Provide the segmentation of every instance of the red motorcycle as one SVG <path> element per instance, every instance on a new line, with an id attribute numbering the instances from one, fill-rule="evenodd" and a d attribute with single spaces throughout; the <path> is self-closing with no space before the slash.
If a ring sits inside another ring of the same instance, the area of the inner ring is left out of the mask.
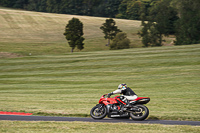
<path id="1" fill-rule="evenodd" d="M 147 104 L 150 100 L 150 98 L 148 97 L 139 97 L 134 100 L 129 101 L 129 102 L 131 106 L 125 108 L 123 104 L 127 105 L 120 99 L 120 96 L 118 96 L 111 98 L 106 94 L 100 97 L 99 104 L 98 104 L 91 109 L 90 114 L 93 119 L 102 119 L 107 116 L 106 115 L 110 118 L 132 118 L 132 120 L 144 120 L 148 117 L 149 113 L 149 109 L 145 106 L 142 104 Z"/>

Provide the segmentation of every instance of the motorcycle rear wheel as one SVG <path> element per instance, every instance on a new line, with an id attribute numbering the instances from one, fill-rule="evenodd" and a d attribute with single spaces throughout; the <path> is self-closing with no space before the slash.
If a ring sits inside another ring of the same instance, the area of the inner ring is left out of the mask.
<path id="1" fill-rule="evenodd" d="M 90 112 L 91 117 L 94 119 L 102 119 L 106 116 L 107 112 L 106 114 L 106 109 L 104 105 L 103 107 L 99 109 L 99 108 L 100 107 L 96 106 L 92 108 Z"/>
<path id="2" fill-rule="evenodd" d="M 139 111 L 134 112 L 130 113 L 130 118 L 131 116 L 132 120 L 136 120 L 139 121 L 144 120 L 148 117 L 149 113 L 149 109 L 145 106 L 140 104 L 141 105 L 134 105 L 137 106 L 139 109 Z"/>

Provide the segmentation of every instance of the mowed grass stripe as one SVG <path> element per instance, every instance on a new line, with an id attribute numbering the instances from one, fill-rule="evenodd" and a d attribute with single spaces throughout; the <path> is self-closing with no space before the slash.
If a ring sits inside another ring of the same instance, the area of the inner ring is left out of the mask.
<path id="1" fill-rule="evenodd" d="M 73 69 L 74 71 L 75 72 L 71 72 L 72 69 L 66 73 L 67 72 L 62 72 L 62 69 L 57 69 L 60 70 L 55 72 L 57 73 L 45 73 L 45 70 L 42 75 L 41 73 L 36 74 L 37 72 L 37 70 L 31 69 L 32 73 L 34 70 L 35 75 L 29 73 L 29 70 L 26 75 L 15 75 L 13 72 L 11 76 L 4 75 L 0 76 L 5 78 L 1 81 L 5 82 L 6 79 L 8 83 L 16 83 L 16 84 L 27 83 L 32 82 L 32 81 L 36 83 L 37 82 L 39 83 L 43 81 L 45 83 L 50 83 L 54 84 L 56 81 L 58 85 L 64 81 L 58 81 L 62 79 L 58 77 L 66 78 L 65 79 L 78 77 L 80 79 L 84 80 L 85 78 L 82 79 L 81 76 L 89 76 L 90 79 L 93 76 L 98 76 L 99 79 L 102 76 L 109 76 L 110 79 L 112 75 L 113 77 L 117 75 L 117 73 L 122 72 L 126 75 L 131 74 L 137 75 L 137 77 L 138 78 L 134 77 L 136 79 L 140 79 L 140 74 L 144 75 L 145 74 L 148 76 L 143 76 L 143 79 L 148 79 L 150 74 L 160 73 L 162 74 L 153 77 L 154 79 L 158 79 L 162 77 L 169 76 L 169 71 L 171 72 L 170 75 L 176 76 L 176 75 L 184 77 L 188 77 L 187 74 L 189 74 L 193 73 L 193 75 L 194 77 L 196 73 L 194 72 L 197 70 L 190 71 L 192 70 L 187 70 L 187 69 L 183 71 L 177 70 L 180 68 L 175 69 L 175 71 L 172 67 L 170 71 L 169 68 L 166 67 L 162 69 L 158 70 L 155 68 L 149 72 L 144 72 L 146 71 L 141 72 L 133 71 L 122 71 L 114 72 L 115 70 L 112 71 L 112 67 L 109 66 L 111 72 L 103 71 L 106 73 L 100 73 L 101 69 L 96 66 L 95 67 L 96 68 L 87 67 L 90 66 L 91 65 L 87 65 L 85 69 L 82 66 L 82 72 L 80 72 L 79 68 Z M 37 81 L 37 76 L 41 78 L 40 79 L 40 81 Z M 131 66 L 129 67 L 124 67 L 127 68 L 129 70 L 132 68 Z M 51 81 L 47 81 L 48 77 L 50 77 Z M 79 72 L 76 72 L 76 69 L 78 69 Z M 92 70 L 92 69 L 96 71 L 89 72 Z M 43 79 L 41 77 L 42 77 L 46 80 L 41 80 Z M 49 71 L 48 67 L 44 67 L 48 69 Z M 86 68 L 90 69 L 88 71 Z M 57 67 L 55 68 L 59 68 L 61 67 Z M 18 80 L 22 80 L 21 82 Z M 127 66 L 126 64 L 123 65 Z M 19 82 L 14 81 L 16 80 Z M 150 67 L 152 67 L 151 64 Z M 199 67 L 197 66 L 196 66 L 197 68 Z M 166 75 L 163 74 L 166 73 Z M 76 65 L 71 65 L 74 66 Z M 21 78 L 24 77 L 26 78 Z M 28 80 L 30 81 L 25 81 Z M 36 80 L 35 78 L 36 76 Z"/>
<path id="2" fill-rule="evenodd" d="M 119 67 L 120 70 L 120 65 L 122 64 L 126 67 L 130 67 L 134 68 L 141 67 L 149 67 L 164 66 L 168 66 L 168 67 L 172 66 L 172 67 L 180 65 L 198 65 L 199 63 L 197 60 L 200 58 L 198 57 L 190 57 L 184 56 L 186 57 L 179 57 L 179 61 L 175 58 L 169 59 L 171 58 L 157 59 L 152 58 L 144 59 L 138 59 L 132 60 L 124 58 L 120 58 L 118 59 L 114 58 L 112 61 L 112 59 L 106 60 L 100 59 L 102 60 L 96 60 L 80 61 L 82 60 L 77 61 L 67 62 L 53 62 L 40 63 L 28 64 L 28 63 L 23 65 L 19 64 L 11 66 L 1 66 L 0 69 L 5 72 L 24 71 L 33 71 L 47 70 L 51 70 L 58 69 L 56 70 L 72 69 L 70 70 L 77 69 L 100 69 L 106 67 L 110 67 L 108 68 L 115 67 Z M 192 58 L 195 60 L 191 61 L 191 59 Z"/>
<path id="3" fill-rule="evenodd" d="M 51 57 L 43 59 L 39 59 L 33 58 L 33 60 L 30 60 L 22 59 L 14 61 L 4 60 L 1 61 L 1 65 L 0 68 L 3 69 L 2 66 L 7 65 L 15 66 L 19 65 L 22 66 L 27 64 L 30 65 L 37 65 L 39 62 L 39 65 L 44 64 L 56 64 L 63 63 L 70 64 L 68 63 L 78 62 L 82 63 L 90 61 L 90 62 L 94 62 L 98 60 L 103 61 L 101 60 L 111 61 L 115 60 L 120 62 L 119 59 L 126 60 L 124 61 L 131 60 L 131 61 L 136 60 L 145 61 L 149 59 L 153 59 L 154 58 L 163 60 L 167 58 L 168 59 L 176 59 L 177 57 L 178 56 L 182 58 L 196 58 L 196 55 L 200 55 L 199 54 L 198 48 L 196 51 L 191 51 L 189 54 L 187 51 L 187 54 L 182 52 L 183 53 L 167 53 L 163 52 L 161 55 L 161 53 L 151 54 L 131 54 L 127 53 L 127 54 L 122 56 L 121 53 L 126 53 L 126 51 L 118 52 L 119 53 L 118 55 L 106 56 L 99 56 L 94 55 L 87 57 L 81 57 L 83 56 L 77 57 L 68 57 L 68 55 L 67 55 L 63 57 L 51 58 Z"/>
<path id="4" fill-rule="evenodd" d="M 159 69 L 155 67 L 156 68 L 143 68 L 143 70 L 137 69 L 131 70 L 124 71 L 126 70 L 119 71 L 121 70 L 106 70 L 105 68 L 103 69 L 96 69 L 84 70 L 86 69 L 78 70 L 71 70 L 65 71 L 67 70 L 61 71 L 63 70 L 53 71 L 48 71 L 50 70 L 42 71 L 33 71 L 29 72 L 9 73 L 5 73 L 0 75 L 1 78 L 4 78 L 0 80 L 19 79 L 25 78 L 32 77 L 30 78 L 40 77 L 44 77 L 48 78 L 48 77 L 52 78 L 55 77 L 58 79 L 62 79 L 67 77 L 68 76 L 79 76 L 83 75 L 94 76 L 114 76 L 121 72 L 121 73 L 128 74 L 133 74 L 137 76 L 137 79 L 140 74 L 144 75 L 144 74 L 148 75 L 155 74 L 155 72 L 157 76 L 165 76 L 162 74 L 165 74 L 167 76 L 173 76 L 180 75 L 184 76 L 185 75 L 189 77 L 191 76 L 195 76 L 199 73 L 195 73 L 199 70 L 199 65 L 195 65 L 197 66 L 193 66 L 192 65 L 193 69 L 189 66 L 181 67 L 181 70 L 180 67 L 172 67 L 174 68 L 165 67 L 159 68 Z M 187 75 L 188 73 L 192 73 L 192 75 Z M 126 68 L 129 69 L 131 68 Z M 112 69 L 111 67 L 110 69 Z"/>
<path id="5" fill-rule="evenodd" d="M 186 55 L 184 56 L 195 55 L 199 55 L 200 48 L 200 44 L 198 48 L 197 46 L 195 49 L 191 47 L 190 49 L 188 46 L 187 50 L 185 47 L 176 47 L 169 48 L 171 47 L 165 47 L 165 50 L 155 50 L 157 49 L 150 50 L 134 49 L 128 50 L 124 50 L 120 52 L 117 50 L 118 51 L 106 52 L 98 52 L 94 53 L 89 51 L 87 55 L 78 53 L 64 55 L 54 56 L 48 55 L 50 56 L 32 56 L 32 58 L 29 57 L 28 59 L 24 58 L 17 60 L 17 59 L 13 61 L 8 59 L 6 61 L 4 60 L 0 61 L 1 65 L 2 65 L 5 63 L 26 63 L 37 62 L 62 61 L 67 61 L 74 60 L 72 61 L 79 60 L 100 59 L 108 59 L 116 57 L 117 59 L 119 58 L 132 59 L 150 57 L 157 57 L 155 58 L 164 57 L 179 56 Z"/>
<path id="6" fill-rule="evenodd" d="M 192 45 L 187 48 L 187 46 L 181 47 L 181 51 L 179 51 L 177 46 L 175 51 L 170 47 L 143 49 L 133 49 L 112 51 L 92 52 L 83 52 L 71 54 L 54 56 L 50 55 L 42 56 L 34 56 L 18 58 L 5 59 L 1 59 L 2 64 L 0 71 L 0 96 L 1 110 L 25 110 L 31 112 L 59 113 L 76 114 L 88 114 L 90 110 L 98 101 L 101 95 L 112 91 L 116 89 L 118 84 L 125 82 L 140 96 L 147 96 L 151 97 L 151 102 L 147 105 L 151 112 L 150 116 L 154 116 L 163 119 L 200 120 L 199 107 L 199 100 L 200 58 L 198 51 L 200 45 Z M 76 104 L 80 99 L 82 99 L 80 103 Z M 78 105 L 80 110 L 76 110 Z"/>
<path id="7" fill-rule="evenodd" d="M 41 72 L 41 70 L 37 73 L 38 68 L 36 69 L 32 68 L 24 71 L 23 72 L 27 71 L 27 74 L 25 75 L 19 75 L 15 75 L 15 73 L 12 73 L 12 76 L 11 76 L 4 75 L 0 76 L 6 78 L 2 81 L 9 80 L 8 78 L 13 78 L 13 81 L 17 76 L 19 81 L 19 79 L 26 80 L 22 78 L 21 77 L 25 77 L 30 80 L 31 79 L 38 76 L 41 77 L 49 77 L 54 78 L 58 76 L 59 77 L 63 77 L 67 78 L 67 76 L 71 76 L 76 75 L 77 77 L 80 76 L 84 75 L 91 76 L 104 76 L 113 75 L 113 76 L 117 75 L 118 72 L 122 72 L 126 75 L 130 74 L 134 74 L 138 76 L 138 78 L 140 73 L 141 74 L 145 74 L 140 72 L 139 74 L 138 74 L 137 70 L 127 71 L 119 71 L 116 73 L 114 69 L 112 72 L 112 68 L 116 65 L 111 66 L 109 66 L 110 70 L 110 72 L 107 72 L 106 69 L 103 71 L 107 73 L 98 73 L 103 69 L 104 69 L 105 64 L 104 66 L 100 68 L 96 65 L 95 64 L 92 68 L 91 65 L 91 64 L 84 65 L 83 63 L 80 63 L 77 65 L 74 64 L 70 65 L 77 68 L 75 69 L 70 69 L 70 66 L 69 69 L 71 70 L 66 73 L 67 72 L 63 72 L 63 68 L 62 70 L 60 66 L 55 67 L 57 68 L 57 71 L 51 72 L 44 72 L 46 71 L 53 70 L 52 66 L 48 64 L 48 66 L 45 66 L 44 69 L 43 74 L 39 72 Z M 152 71 L 150 73 L 144 72 L 149 75 L 156 73 L 162 73 L 161 76 L 157 76 L 157 78 L 158 78 L 162 77 L 164 70 L 165 68 L 166 70 L 166 76 L 169 71 L 175 76 L 175 75 L 188 76 L 186 75 L 192 72 L 192 71 L 188 70 L 187 69 L 182 72 L 183 71 L 177 70 L 180 68 L 170 68 L 172 70 L 169 70 L 169 67 L 170 66 L 162 68 L 164 69 L 157 70 L 154 63 L 157 62 L 159 62 L 158 60 L 154 60 L 156 61 L 151 63 L 153 64 L 148 63 L 149 65 L 144 67 L 145 69 L 154 67 L 154 70 L 153 69 L 149 69 Z M 125 64 L 124 63 L 126 69 L 130 70 L 131 68 L 136 68 L 134 65 L 134 67 L 131 65 L 128 67 L 127 66 L 129 65 Z M 199 66 L 197 65 L 196 67 L 197 69 L 195 70 L 194 68 L 195 66 L 193 67 L 193 73 L 195 76 L 195 71 L 197 70 Z M 31 69 L 31 72 L 34 72 L 34 74 L 30 74 L 29 72 Z M 108 62 L 111 64 L 115 64 L 113 62 L 107 61 Z M 147 62 L 147 60 L 144 60 L 140 62 Z M 168 60 L 164 62 L 169 62 L 169 60 Z M 173 67 L 175 67 L 175 64 L 173 64 Z M 67 69 L 69 67 L 63 67 Z M 118 65 L 122 63 L 121 61 L 117 66 Z M 139 63 L 136 62 L 137 66 Z M 80 66 L 81 68 L 80 68 L 76 66 Z M 105 63 L 101 63 L 99 64 L 103 64 Z M 41 64 L 37 64 L 37 66 L 39 65 Z M 108 64 L 106 64 L 107 66 L 108 68 Z M 160 67 L 159 65 L 156 67 Z M 183 59 L 182 63 L 184 61 Z M 161 64 L 162 62 L 160 60 Z M 128 63 L 132 64 L 130 62 Z M 178 63 L 179 65 L 181 64 L 179 63 Z M 119 66 L 118 69 L 120 68 Z M 198 62 L 196 63 L 198 64 Z M 81 64 L 81 66 L 79 65 Z M 152 65 L 154 64 L 154 66 Z M 189 67 L 188 65 L 187 67 Z M 78 69 L 78 73 L 77 71 Z M 181 75 L 180 73 L 181 71 Z M 135 61 L 134 62 L 135 64 Z M 193 64 L 194 66 L 194 63 Z M 124 67 L 123 68 L 124 70 Z M 174 69 L 176 70 L 173 70 Z M 58 83 L 59 85 L 59 82 Z"/>
<path id="8" fill-rule="evenodd" d="M 177 57 L 178 56 L 182 58 L 185 58 L 196 57 L 196 55 L 200 55 L 199 52 L 200 51 L 192 51 L 189 53 L 169 53 L 151 54 L 146 54 L 140 55 L 142 54 L 136 54 L 120 55 L 116 55 L 108 56 L 110 55 L 102 56 L 96 56 L 94 55 L 86 57 L 70 57 L 66 56 L 54 58 L 49 57 L 43 58 L 37 58 L 37 59 L 33 57 L 33 60 L 24 58 L 24 59 L 17 60 L 13 61 L 13 60 L 0 61 L 1 63 L 0 67 L 4 65 L 19 65 L 28 64 L 45 63 L 43 64 L 50 63 L 71 63 L 80 61 L 84 62 L 85 61 L 104 60 L 117 60 L 121 59 L 128 60 L 145 60 L 149 58 L 163 59 L 168 58 L 168 59 L 170 58 L 172 59 Z"/>

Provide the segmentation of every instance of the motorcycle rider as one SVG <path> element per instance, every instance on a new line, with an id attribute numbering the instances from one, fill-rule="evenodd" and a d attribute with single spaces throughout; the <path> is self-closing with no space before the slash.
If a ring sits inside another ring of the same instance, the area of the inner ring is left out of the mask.
<path id="1" fill-rule="evenodd" d="M 109 97 L 114 94 L 124 94 L 120 96 L 120 99 L 126 104 L 121 104 L 122 106 L 121 111 L 122 109 L 123 111 L 124 107 L 130 107 L 129 99 L 130 100 L 135 100 L 138 96 L 136 94 L 131 88 L 127 87 L 127 86 L 125 83 L 121 84 L 118 86 L 118 89 L 110 93 L 108 93 L 108 97 Z"/>

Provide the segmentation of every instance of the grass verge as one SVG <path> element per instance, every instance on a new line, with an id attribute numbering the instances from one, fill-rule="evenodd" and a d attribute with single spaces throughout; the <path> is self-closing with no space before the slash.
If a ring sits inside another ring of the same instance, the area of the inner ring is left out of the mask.
<path id="1" fill-rule="evenodd" d="M 122 50 L 110 51 L 82 52 L 72 54 L 58 55 L 51 55 L 31 56 L 15 58 L 4 58 L 0 59 L 0 110 L 5 111 L 18 111 L 22 110 L 37 114 L 62 114 L 74 116 L 80 116 L 81 113 L 84 116 L 88 116 L 91 108 L 97 104 L 100 97 L 104 94 L 109 93 L 116 89 L 119 84 L 124 82 L 135 91 L 138 96 L 147 96 L 151 98 L 151 101 L 147 105 L 150 111 L 150 118 L 180 120 L 200 120 L 199 104 L 200 102 L 199 92 L 200 80 L 200 45 L 191 45 L 189 46 L 177 46 L 169 47 L 147 48 L 142 48 Z"/>
<path id="2" fill-rule="evenodd" d="M 41 133 L 45 132 L 52 133 L 56 132 L 81 133 L 94 133 L 92 132 L 98 133 L 105 132 L 105 131 L 109 133 L 116 132 L 121 133 L 128 132 L 149 133 L 196 133 L 200 132 L 200 127 L 198 126 L 190 126 L 172 125 L 168 125 L 148 124 L 139 124 L 119 123 L 99 123 L 79 122 L 43 122 L 45 121 L 38 122 L 34 122 L 14 121 L 0 121 L 0 132 L 7 132 L 11 133 L 20 132 L 34 132 Z"/>

